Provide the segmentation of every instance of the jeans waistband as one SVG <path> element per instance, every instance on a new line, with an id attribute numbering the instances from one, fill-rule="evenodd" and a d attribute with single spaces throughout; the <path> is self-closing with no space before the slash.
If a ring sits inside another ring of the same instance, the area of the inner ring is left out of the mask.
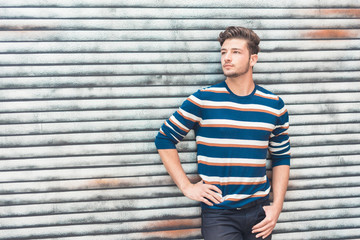
<path id="1" fill-rule="evenodd" d="M 268 198 L 261 198 L 244 205 L 244 206 L 237 208 L 233 209 L 236 210 L 241 210 L 254 207 L 261 204 L 266 202 L 267 200 L 268 202 Z"/>

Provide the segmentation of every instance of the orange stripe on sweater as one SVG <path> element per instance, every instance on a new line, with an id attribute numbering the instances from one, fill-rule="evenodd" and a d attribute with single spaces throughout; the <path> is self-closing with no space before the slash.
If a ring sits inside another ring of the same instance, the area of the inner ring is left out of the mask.
<path id="1" fill-rule="evenodd" d="M 220 127 L 229 128 L 246 129 L 261 130 L 270 131 L 270 133 L 273 129 L 261 127 L 257 127 L 241 126 L 234 125 L 220 124 L 201 124 L 200 122 L 200 126 L 205 127 Z"/>
<path id="2" fill-rule="evenodd" d="M 200 160 L 197 162 L 199 163 L 212 166 L 237 166 L 254 167 L 264 167 L 267 165 L 265 164 L 258 164 L 242 163 L 216 163 L 208 162 Z"/>
<path id="3" fill-rule="evenodd" d="M 224 144 L 208 143 L 200 141 L 197 141 L 197 144 L 205 145 L 207 146 L 224 147 L 237 147 L 248 148 L 252 148 L 265 149 L 269 147 L 267 146 L 259 146 L 249 145 L 233 144 Z"/>
<path id="4" fill-rule="evenodd" d="M 188 130 L 183 128 L 177 124 L 172 120 L 169 118 L 169 121 L 182 130 L 182 131 L 186 132 L 190 131 Z"/>
<path id="5" fill-rule="evenodd" d="M 267 194 L 261 194 L 263 195 L 258 195 L 250 196 L 249 198 L 261 197 L 265 197 L 269 195 Z M 226 201 L 240 201 L 244 199 L 228 198 L 230 199 L 226 199 Z"/>
<path id="6" fill-rule="evenodd" d="M 176 112 L 184 118 L 188 120 L 194 122 L 198 122 L 195 120 L 185 116 L 179 111 Z"/>
<path id="7" fill-rule="evenodd" d="M 208 92 L 221 93 L 225 93 L 229 94 L 229 92 L 225 90 L 221 91 L 222 90 L 202 90 L 200 91 Z"/>
<path id="8" fill-rule="evenodd" d="M 259 182 L 218 182 L 212 181 L 214 182 L 207 181 L 203 181 L 207 184 L 218 185 L 257 185 L 266 183 L 266 180 Z"/>

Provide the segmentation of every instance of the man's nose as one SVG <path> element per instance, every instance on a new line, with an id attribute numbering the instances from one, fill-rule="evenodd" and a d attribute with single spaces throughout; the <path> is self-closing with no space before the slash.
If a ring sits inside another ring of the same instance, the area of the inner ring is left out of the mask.
<path id="1" fill-rule="evenodd" d="M 226 53 L 224 60 L 227 62 L 231 61 L 231 54 L 230 53 Z"/>

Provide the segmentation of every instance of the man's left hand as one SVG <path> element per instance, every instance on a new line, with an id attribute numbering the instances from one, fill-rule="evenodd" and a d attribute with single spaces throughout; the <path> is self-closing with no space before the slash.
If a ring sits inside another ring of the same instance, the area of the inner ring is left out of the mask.
<path id="1" fill-rule="evenodd" d="M 276 224 L 282 209 L 274 206 L 264 206 L 263 208 L 265 212 L 266 216 L 262 221 L 254 226 L 253 225 L 252 232 L 254 233 L 258 233 L 255 238 L 259 238 L 262 237 L 263 239 L 270 235 L 275 227 Z"/>

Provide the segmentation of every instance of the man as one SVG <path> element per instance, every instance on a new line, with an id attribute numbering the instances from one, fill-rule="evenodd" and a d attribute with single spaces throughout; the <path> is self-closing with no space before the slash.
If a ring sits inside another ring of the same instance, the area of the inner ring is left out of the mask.
<path id="1" fill-rule="evenodd" d="M 191 199 L 201 202 L 202 208 L 202 233 L 205 240 L 255 239 L 260 238 L 269 239 L 281 212 L 289 178 L 290 160 L 290 144 L 287 132 L 288 126 L 288 114 L 283 102 L 279 97 L 254 83 L 252 69 L 258 59 L 259 46 L 260 39 L 252 30 L 240 27 L 228 27 L 225 31 L 220 33 L 218 40 L 221 46 L 221 63 L 226 80 L 216 85 L 199 90 L 188 98 L 182 105 L 162 126 L 155 142 L 164 165 L 172 178 L 184 195 Z M 195 184 L 191 183 L 187 177 L 181 165 L 178 153 L 175 146 L 193 128 L 196 135 L 198 171 L 202 180 Z M 272 180 L 273 202 L 269 207 L 270 182 L 266 175 L 266 159 L 268 150 L 272 163 Z"/>

